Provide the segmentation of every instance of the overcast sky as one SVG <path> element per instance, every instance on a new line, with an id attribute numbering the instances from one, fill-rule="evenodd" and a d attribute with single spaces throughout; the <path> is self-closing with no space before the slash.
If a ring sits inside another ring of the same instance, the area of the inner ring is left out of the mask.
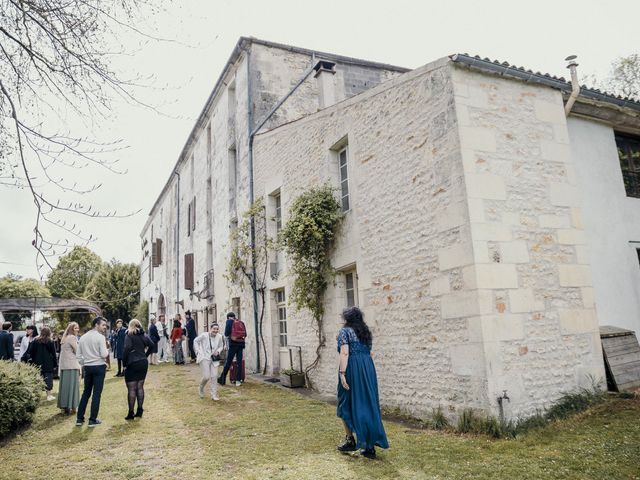
<path id="1" fill-rule="evenodd" d="M 95 127 L 102 139 L 122 140 L 127 149 L 111 154 L 129 171 L 124 175 L 114 175 L 92 167 L 82 171 L 77 179 L 88 184 L 102 182 L 103 186 L 84 201 L 100 208 L 116 209 L 120 212 L 141 212 L 128 218 L 104 220 L 69 218 L 99 239 L 89 246 L 106 260 L 111 258 L 137 263 L 139 259 L 139 233 L 186 140 L 189 133 L 235 44 L 242 35 L 370 60 L 414 68 L 453 53 L 471 53 L 562 76 L 567 74 L 563 59 L 570 54 L 578 55 L 579 75 L 592 74 L 604 77 L 613 58 L 640 51 L 640 30 L 632 24 L 640 15 L 640 0 L 539 1 L 534 2 L 451 0 L 446 2 L 397 0 L 391 1 L 365 0 L 286 1 L 246 0 L 187 0 L 179 2 L 167 2 L 166 9 L 142 28 L 164 38 L 177 39 L 182 42 L 147 42 L 141 47 L 139 38 L 131 38 L 132 56 L 118 60 L 117 68 L 128 75 L 154 76 L 153 87 L 142 93 L 143 100 L 157 105 L 164 115 L 142 108 L 115 102 L 111 118 Z M 0 187 L 0 276 L 10 272 L 37 278 L 35 255 L 31 243 L 35 212 L 28 193 Z"/>

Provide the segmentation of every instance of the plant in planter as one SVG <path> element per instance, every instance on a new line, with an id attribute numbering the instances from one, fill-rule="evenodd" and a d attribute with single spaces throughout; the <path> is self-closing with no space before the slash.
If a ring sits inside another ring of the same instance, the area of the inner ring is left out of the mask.
<path id="1" fill-rule="evenodd" d="M 280 370 L 280 378 L 282 385 L 291 388 L 305 387 L 305 376 L 304 372 L 292 368 Z"/>

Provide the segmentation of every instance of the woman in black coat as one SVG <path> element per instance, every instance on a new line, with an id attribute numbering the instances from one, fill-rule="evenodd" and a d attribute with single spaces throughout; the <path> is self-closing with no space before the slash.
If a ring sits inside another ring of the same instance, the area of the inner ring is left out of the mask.
<path id="1" fill-rule="evenodd" d="M 57 357 L 54 345 L 51 339 L 51 330 L 47 327 L 43 327 L 39 336 L 29 344 L 26 355 L 29 360 L 29 362 L 39 367 L 46 386 L 47 396 L 47 400 L 51 401 L 55 399 L 51 394 L 53 387 L 53 376 L 57 369 Z"/>
<path id="2" fill-rule="evenodd" d="M 129 323 L 124 342 L 123 356 L 124 376 L 128 391 L 128 404 L 129 410 L 125 420 L 131 420 L 137 417 L 142 417 L 143 413 L 144 391 L 144 383 L 148 368 L 148 362 L 147 357 L 151 352 L 154 344 L 144 332 L 140 323 L 137 319 L 132 319 Z M 137 399 L 137 410 L 135 416 L 133 411 Z"/>

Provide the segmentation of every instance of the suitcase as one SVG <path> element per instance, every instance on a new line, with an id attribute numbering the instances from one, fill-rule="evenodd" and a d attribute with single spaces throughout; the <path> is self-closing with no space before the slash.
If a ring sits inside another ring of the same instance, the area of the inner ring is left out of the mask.
<path id="1" fill-rule="evenodd" d="M 230 382 L 235 382 L 237 377 L 237 363 L 235 359 L 232 362 L 230 369 Z M 242 364 L 242 368 L 240 374 L 240 381 L 244 381 L 245 379 L 245 362 L 243 358 Z"/>

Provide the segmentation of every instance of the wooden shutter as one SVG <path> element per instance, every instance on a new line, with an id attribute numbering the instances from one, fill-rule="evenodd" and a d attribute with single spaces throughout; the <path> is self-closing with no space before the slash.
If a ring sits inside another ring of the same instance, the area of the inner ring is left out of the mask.
<path id="1" fill-rule="evenodd" d="M 162 259 L 162 240 L 160 239 L 156 239 L 156 253 L 158 265 L 161 265 L 163 260 Z"/>
<path id="2" fill-rule="evenodd" d="M 184 259 L 184 288 L 190 290 L 194 290 L 194 260 L 192 252 L 191 254 L 185 254 Z"/>
<path id="3" fill-rule="evenodd" d="M 158 255 L 157 242 L 152 242 L 151 254 L 152 258 L 151 263 L 153 268 L 159 266 Z"/>

